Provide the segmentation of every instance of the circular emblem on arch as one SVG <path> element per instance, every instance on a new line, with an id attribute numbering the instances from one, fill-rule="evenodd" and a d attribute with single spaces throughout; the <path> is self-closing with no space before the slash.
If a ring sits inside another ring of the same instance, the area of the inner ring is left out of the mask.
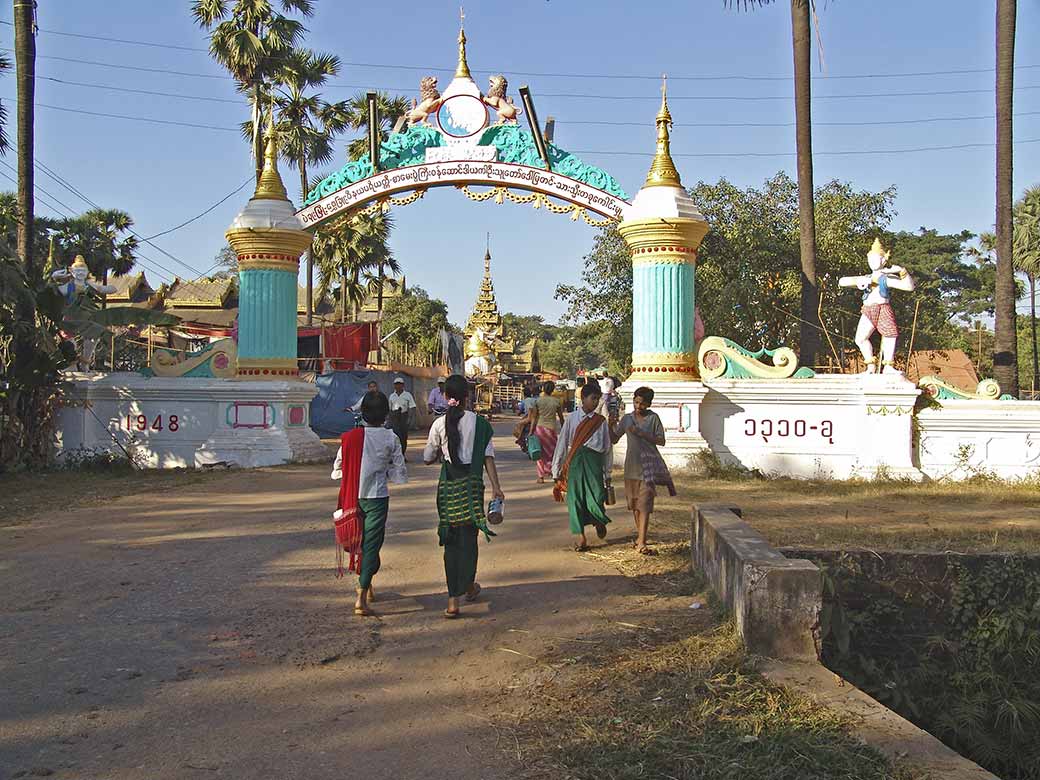
<path id="1" fill-rule="evenodd" d="M 441 104 L 436 114 L 438 125 L 446 135 L 456 138 L 468 138 L 482 131 L 488 124 L 488 113 L 486 105 L 479 98 L 465 94 L 459 94 L 448 98 Z"/>

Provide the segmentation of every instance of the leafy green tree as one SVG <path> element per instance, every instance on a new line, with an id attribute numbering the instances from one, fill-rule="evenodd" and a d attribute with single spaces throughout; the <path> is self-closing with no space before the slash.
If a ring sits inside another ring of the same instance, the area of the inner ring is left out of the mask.
<path id="1" fill-rule="evenodd" d="M 305 30 L 301 22 L 285 15 L 296 11 L 305 17 L 313 16 L 314 4 L 311 0 L 281 0 L 277 3 L 286 14 L 278 12 L 273 0 L 193 0 L 192 13 L 199 26 L 210 31 L 210 55 L 225 68 L 238 83 L 240 91 L 248 93 L 252 111 L 252 145 L 257 183 L 261 174 L 263 162 L 262 129 L 265 117 L 266 83 L 285 63 L 299 43 Z"/>
<path id="2" fill-rule="evenodd" d="M 1017 202 L 1014 212 L 1014 236 L 1013 245 L 1016 269 L 1025 274 L 1029 282 L 1030 325 L 1032 360 L 1032 384 L 1034 390 L 1040 378 L 1040 366 L 1038 362 L 1036 312 L 1037 278 L 1040 273 L 1040 184 L 1026 190 L 1021 199 Z"/>
<path id="3" fill-rule="evenodd" d="M 400 296 L 390 298 L 386 301 L 381 328 L 384 337 L 394 333 L 389 338 L 409 351 L 422 353 L 432 358 L 439 352 L 441 345 L 439 330 L 452 330 L 447 317 L 447 305 L 444 301 L 430 297 L 428 293 L 420 287 L 412 287 Z"/>
<path id="4" fill-rule="evenodd" d="M 514 338 L 519 345 L 536 338 L 544 342 L 552 341 L 558 334 L 560 327 L 545 322 L 544 317 L 537 315 L 523 315 L 512 313 L 506 313 L 502 315 L 503 324 L 507 333 Z"/>
<path id="5" fill-rule="evenodd" d="M 627 374 L 631 363 L 632 333 L 632 271 L 631 256 L 627 246 L 615 227 L 610 226 L 602 229 L 594 239 L 592 252 L 584 258 L 585 266 L 581 277 L 582 285 L 558 285 L 555 295 L 556 299 L 564 301 L 568 307 L 563 322 L 573 325 L 597 325 L 603 337 L 601 353 L 607 360 Z"/>

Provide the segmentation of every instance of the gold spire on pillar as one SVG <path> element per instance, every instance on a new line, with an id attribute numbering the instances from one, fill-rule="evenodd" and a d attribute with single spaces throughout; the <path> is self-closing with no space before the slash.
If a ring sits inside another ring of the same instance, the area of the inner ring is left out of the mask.
<path id="1" fill-rule="evenodd" d="M 458 62 L 455 77 L 470 79 L 472 78 L 468 65 L 466 57 L 466 43 L 467 41 L 464 30 L 464 20 L 465 18 L 464 9 L 460 7 L 460 30 L 458 38 Z"/>
<path id="2" fill-rule="evenodd" d="M 287 192 L 279 174 L 277 163 L 278 151 L 276 132 L 274 126 L 274 108 L 273 103 L 270 109 L 268 127 L 266 133 L 266 143 L 263 169 L 255 191 L 254 198 L 278 200 L 288 200 Z"/>
<path id="3" fill-rule="evenodd" d="M 647 176 L 644 186 L 660 186 L 681 187 L 681 180 L 670 153 L 670 142 L 669 129 L 672 124 L 672 118 L 667 104 L 666 85 L 666 76 L 663 76 L 662 90 L 662 103 L 656 118 L 657 132 L 657 140 L 655 156 Z"/>

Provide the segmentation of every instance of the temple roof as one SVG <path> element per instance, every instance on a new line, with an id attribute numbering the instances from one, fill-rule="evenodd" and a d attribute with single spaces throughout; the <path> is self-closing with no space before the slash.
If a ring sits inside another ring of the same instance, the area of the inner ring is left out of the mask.
<path id="1" fill-rule="evenodd" d="M 167 308 L 226 308 L 237 305 L 236 283 L 234 278 L 218 279 L 183 280 L 178 277 L 168 286 L 164 286 L 164 300 Z"/>

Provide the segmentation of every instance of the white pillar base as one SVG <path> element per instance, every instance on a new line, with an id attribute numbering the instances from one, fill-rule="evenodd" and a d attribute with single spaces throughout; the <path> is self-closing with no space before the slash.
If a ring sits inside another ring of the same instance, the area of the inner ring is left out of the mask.
<path id="1" fill-rule="evenodd" d="M 709 388 L 699 381 L 658 381 L 635 378 L 625 381 L 619 390 L 626 410 L 631 410 L 633 393 L 637 388 L 646 386 L 654 390 L 654 400 L 651 408 L 660 417 L 666 433 L 666 446 L 659 448 L 662 456 L 669 468 L 680 470 L 692 470 L 698 467 L 697 462 L 701 452 L 710 449 L 709 443 L 700 432 L 700 409 Z M 615 463 L 623 463 L 626 451 L 626 437 L 622 437 L 615 448 Z"/>
<path id="2" fill-rule="evenodd" d="M 189 468 L 218 465 L 241 467 L 262 467 L 294 462 L 330 460 L 329 450 L 309 427 L 309 404 L 317 392 L 314 385 L 299 381 L 244 381 L 231 379 L 146 377 L 132 373 L 101 374 L 66 373 L 65 405 L 58 415 L 56 442 L 59 459 L 75 452 L 129 452 L 139 466 L 146 468 Z"/>

